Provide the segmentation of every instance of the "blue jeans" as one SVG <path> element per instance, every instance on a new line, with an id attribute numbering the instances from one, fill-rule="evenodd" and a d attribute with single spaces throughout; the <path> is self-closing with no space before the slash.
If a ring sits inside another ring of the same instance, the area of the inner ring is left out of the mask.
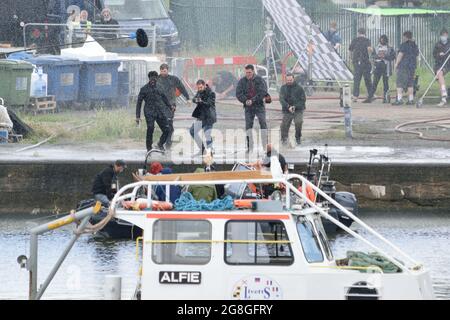
<path id="1" fill-rule="evenodd" d="M 201 150 L 205 149 L 204 148 L 203 140 L 199 132 L 203 130 L 206 140 L 207 149 L 208 148 L 212 148 L 213 141 L 212 139 L 211 132 L 212 134 L 213 125 L 204 124 L 202 121 L 198 120 L 194 122 L 194 123 L 190 129 L 190 134 L 199 148 Z"/>
<path id="2" fill-rule="evenodd" d="M 94 196 L 95 200 L 101 202 L 102 204 L 105 208 L 109 208 L 110 206 L 110 201 L 106 195 L 102 194 L 97 194 L 95 195 Z"/>

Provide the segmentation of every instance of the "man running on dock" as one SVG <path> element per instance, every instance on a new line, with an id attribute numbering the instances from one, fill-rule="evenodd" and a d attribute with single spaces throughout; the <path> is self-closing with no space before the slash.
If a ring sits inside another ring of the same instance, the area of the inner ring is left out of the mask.
<path id="1" fill-rule="evenodd" d="M 177 92 L 184 96 L 189 105 L 190 103 L 190 98 L 188 93 L 186 89 L 181 80 L 177 77 L 169 74 L 169 64 L 162 64 L 160 67 L 160 73 L 157 84 L 160 91 L 162 91 L 169 101 L 172 108 L 172 112 L 170 116 L 167 117 L 167 121 L 168 121 L 170 132 L 166 142 L 165 149 L 171 149 L 172 143 L 172 138 L 174 131 L 174 118 L 177 106 L 176 102 L 177 98 Z"/>
<path id="2" fill-rule="evenodd" d="M 149 79 L 149 83 L 142 88 L 139 94 L 136 109 L 136 121 L 139 126 L 141 119 L 142 102 L 145 101 L 144 112 L 147 124 L 147 131 L 146 142 L 147 152 L 153 150 L 153 136 L 156 122 L 162 131 L 162 135 L 158 144 L 158 149 L 164 152 L 165 150 L 164 145 L 168 139 L 171 133 L 170 119 L 173 118 L 174 107 L 170 103 L 167 97 L 161 90 L 157 88 L 158 72 L 153 71 L 148 74 Z"/>
<path id="3" fill-rule="evenodd" d="M 268 141 L 268 127 L 266 117 L 265 101 L 268 91 L 266 83 L 261 76 L 257 75 L 255 71 L 255 67 L 252 65 L 247 65 L 245 68 L 245 76 L 239 82 L 236 91 L 236 98 L 243 104 L 245 113 L 245 123 L 247 135 L 247 154 L 254 148 L 252 129 L 253 131 L 255 117 L 257 117 L 260 125 L 262 142 L 263 147 L 267 145 Z"/>

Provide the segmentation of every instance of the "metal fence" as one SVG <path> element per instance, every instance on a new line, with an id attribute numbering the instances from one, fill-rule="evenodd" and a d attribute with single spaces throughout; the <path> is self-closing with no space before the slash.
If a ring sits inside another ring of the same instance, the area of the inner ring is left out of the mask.
<path id="1" fill-rule="evenodd" d="M 349 54 L 348 49 L 352 40 L 356 35 L 358 28 L 364 27 L 367 31 L 367 37 L 372 40 L 372 45 L 376 45 L 380 36 L 385 34 L 389 37 L 391 45 L 398 48 L 402 40 L 402 33 L 405 31 L 412 31 L 415 39 L 420 49 L 427 61 L 433 61 L 432 52 L 435 44 L 438 40 L 440 30 L 444 27 L 450 27 L 448 16 L 443 15 L 435 16 L 413 16 L 391 17 L 382 17 L 378 18 L 365 15 L 353 13 L 343 9 L 350 7 L 347 5 L 341 5 L 329 3 L 327 6 L 320 5 L 321 1 L 317 2 L 306 0 L 298 0 L 310 15 L 315 23 L 320 27 L 323 32 L 327 32 L 330 22 L 337 21 L 339 32 L 343 40 L 342 47 L 339 52 L 346 61 L 349 61 Z M 365 7 L 362 4 L 358 7 Z"/>
<path id="2" fill-rule="evenodd" d="M 188 51 L 217 52 L 223 53 L 232 52 L 238 52 L 244 54 L 252 53 L 264 35 L 265 14 L 261 0 L 212 0 L 205 2 L 200 2 L 196 0 L 173 0 L 170 4 L 174 20 L 179 30 L 184 49 Z M 364 15 L 355 14 L 345 10 L 349 5 L 336 4 L 329 0 L 314 1 L 310 0 L 297 0 L 306 10 L 316 24 L 325 32 L 331 21 L 336 21 L 344 43 L 339 53 L 348 62 L 348 48 L 358 29 L 364 26 L 368 31 L 368 36 L 374 45 L 382 34 L 388 35 L 391 43 L 397 48 L 401 41 L 401 35 L 404 31 L 411 30 L 418 44 L 427 60 L 431 62 L 433 47 L 439 37 L 439 31 L 444 27 L 450 27 L 448 16 L 423 16 L 385 17 L 377 20 Z M 281 50 L 284 54 L 288 48 L 281 45 Z M 277 38 L 282 42 L 282 38 L 278 33 Z M 361 3 L 358 7 L 365 7 Z"/>
<path id="3" fill-rule="evenodd" d="M 261 0 L 211 0 L 207 1 L 189 0 L 175 0 L 170 3 L 171 10 L 173 11 L 173 18 L 179 30 L 180 37 L 183 42 L 183 47 L 187 50 L 195 50 L 197 51 L 218 49 L 225 53 L 238 50 L 243 51 L 251 51 L 255 49 L 264 36 L 264 14 Z"/>

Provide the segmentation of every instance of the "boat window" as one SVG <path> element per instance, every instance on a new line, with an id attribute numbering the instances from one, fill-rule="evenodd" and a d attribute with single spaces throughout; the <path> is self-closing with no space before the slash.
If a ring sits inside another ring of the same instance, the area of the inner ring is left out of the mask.
<path id="1" fill-rule="evenodd" d="M 320 217 L 315 219 L 315 225 L 317 230 L 319 234 L 319 239 L 329 261 L 332 261 L 334 258 L 332 251 L 330 247 L 329 242 L 324 229 L 321 218 Z"/>
<path id="2" fill-rule="evenodd" d="M 237 222 L 229 221 L 226 226 L 225 241 L 225 260 L 227 264 L 234 265 L 271 265 L 288 266 L 293 264 L 294 259 L 291 247 L 284 224 L 280 221 L 268 222 L 270 221 Z"/>
<path id="3" fill-rule="evenodd" d="M 211 258 L 211 243 L 212 229 L 210 221 L 196 221 L 160 220 L 155 222 L 153 229 L 153 235 L 152 258 L 156 264 L 189 265 L 203 265 L 208 264 Z"/>
<path id="4" fill-rule="evenodd" d="M 317 263 L 325 261 L 320 247 L 318 238 L 314 230 L 313 226 L 311 222 L 305 218 L 300 217 L 297 224 L 297 228 L 306 260 L 310 263 Z"/>

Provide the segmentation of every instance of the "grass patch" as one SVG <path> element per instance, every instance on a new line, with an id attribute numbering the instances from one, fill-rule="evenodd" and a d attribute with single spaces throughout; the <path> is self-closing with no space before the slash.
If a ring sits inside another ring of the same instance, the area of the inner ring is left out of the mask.
<path id="1" fill-rule="evenodd" d="M 58 136 L 49 143 L 77 143 L 116 142 L 126 140 L 140 142 L 145 141 L 147 128 L 144 121 L 138 128 L 135 122 L 135 114 L 130 110 L 121 109 L 117 110 L 103 109 L 100 108 L 92 111 L 80 112 L 70 112 L 54 114 L 43 114 L 35 116 L 30 114 L 24 114 L 19 116 L 35 130 L 35 134 L 31 137 L 25 140 L 25 143 L 35 143 L 55 134 Z M 160 138 L 161 133 L 158 127 L 155 131 L 154 141 Z M 89 123 L 89 126 L 77 129 L 72 129 Z"/>

